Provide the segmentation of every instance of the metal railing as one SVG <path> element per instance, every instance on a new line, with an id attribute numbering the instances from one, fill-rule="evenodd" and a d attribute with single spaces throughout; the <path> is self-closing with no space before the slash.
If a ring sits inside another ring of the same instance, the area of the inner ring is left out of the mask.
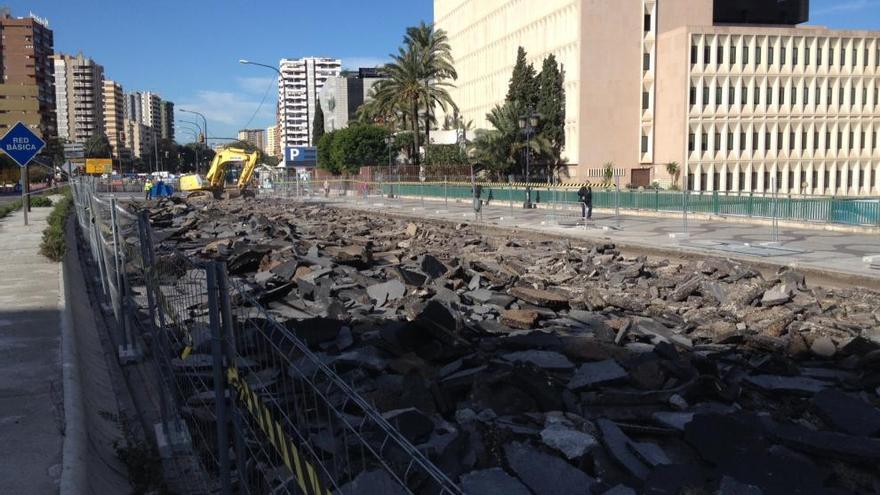
<path id="1" fill-rule="evenodd" d="M 880 227 L 880 197 L 846 197 L 781 194 L 776 198 L 770 193 L 709 192 L 613 189 L 593 189 L 593 208 L 616 209 L 623 211 L 682 212 L 687 204 L 687 212 L 726 216 L 814 223 Z M 262 194 L 316 199 L 325 196 L 335 198 L 382 198 L 405 197 L 411 199 L 452 201 L 461 200 L 470 201 L 473 197 L 473 191 L 469 178 L 458 177 L 440 181 L 366 181 L 347 179 L 320 181 L 291 181 L 274 183 L 272 188 L 262 190 Z M 530 186 L 532 202 L 542 208 L 578 203 L 578 187 L 554 187 L 548 184 L 535 184 Z M 517 183 L 478 182 L 482 189 L 480 197 L 486 203 L 523 204 L 527 188 Z M 330 193 L 324 194 L 325 181 Z"/>
<path id="2" fill-rule="evenodd" d="M 316 354 L 299 335 L 310 326 L 309 320 L 280 322 L 254 297 L 246 280 L 228 277 L 225 263 L 193 258 L 154 243 L 153 229 L 177 227 L 182 220 L 166 215 L 133 210 L 97 192 L 95 181 L 85 178 L 73 182 L 76 220 L 101 279 L 101 295 L 112 308 L 115 322 L 114 336 L 122 365 L 143 367 L 152 374 L 157 406 L 156 439 L 167 475 L 183 479 L 181 489 L 187 493 L 274 493 L 313 494 L 348 493 L 359 478 L 368 475 L 371 485 L 386 493 L 461 494 L 454 483 L 375 409 L 325 356 Z M 379 194 L 379 188 L 366 187 L 350 193 Z M 283 193 L 305 194 L 307 189 Z"/>

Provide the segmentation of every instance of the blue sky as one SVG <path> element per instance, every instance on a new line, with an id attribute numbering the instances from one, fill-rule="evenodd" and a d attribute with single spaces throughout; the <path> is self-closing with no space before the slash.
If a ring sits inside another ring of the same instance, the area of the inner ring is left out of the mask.
<path id="1" fill-rule="evenodd" d="M 55 33 L 55 52 L 74 53 L 80 51 L 104 65 L 106 77 L 121 82 L 126 90 L 151 90 L 176 103 L 177 107 L 199 110 L 208 116 L 209 134 L 213 136 L 232 136 L 242 126 L 265 127 L 274 121 L 274 74 L 268 69 L 237 64 L 243 58 L 274 65 L 281 57 L 330 56 L 341 58 L 346 67 L 379 65 L 399 45 L 406 26 L 432 20 L 432 0 L 114 0 L 5 0 L 15 16 L 26 15 L 29 11 L 48 19 Z M 880 0 L 811 0 L 811 24 L 840 28 L 880 30 Z M 178 141 L 185 142 L 190 138 L 187 132 L 178 132 Z M 183 114 L 176 118 L 187 120 L 196 116 Z"/>

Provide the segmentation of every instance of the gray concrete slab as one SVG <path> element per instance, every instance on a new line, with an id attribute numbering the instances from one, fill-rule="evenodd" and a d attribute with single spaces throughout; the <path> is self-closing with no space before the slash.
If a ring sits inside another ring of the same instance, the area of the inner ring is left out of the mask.
<path id="1" fill-rule="evenodd" d="M 63 416 L 62 407 L 63 397 L 60 356 L 59 263 L 50 261 L 39 254 L 39 245 L 51 208 L 33 208 L 29 216 L 30 224 L 25 228 L 21 210 L 0 221 L 0 441 L 0 493 L 57 493 L 61 467 Z"/>
<path id="2" fill-rule="evenodd" d="M 863 258 L 880 254 L 880 234 L 868 231 L 854 232 L 825 230 L 822 225 L 779 226 L 778 249 L 753 248 L 773 240 L 770 226 L 762 222 L 747 223 L 742 217 L 734 220 L 688 218 L 688 238 L 672 239 L 670 235 L 684 231 L 682 216 L 659 217 L 630 214 L 615 215 L 613 210 L 594 209 L 592 221 L 583 224 L 580 220 L 580 210 L 546 208 L 525 210 L 516 202 L 511 209 L 509 202 L 493 202 L 483 207 L 482 223 L 490 226 L 528 230 L 588 240 L 608 240 L 623 245 L 676 253 L 707 254 L 770 264 L 792 266 L 867 280 L 880 280 L 880 269 L 873 269 Z M 462 222 L 475 222 L 471 201 L 449 201 L 447 206 L 442 200 L 426 201 L 422 210 L 420 198 L 371 199 L 354 201 L 337 198 L 329 202 L 345 207 L 372 210 L 413 217 Z"/>

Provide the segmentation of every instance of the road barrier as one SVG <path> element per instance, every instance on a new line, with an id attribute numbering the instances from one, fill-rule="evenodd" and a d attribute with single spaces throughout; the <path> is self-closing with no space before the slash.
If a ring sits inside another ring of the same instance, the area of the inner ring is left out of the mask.
<path id="1" fill-rule="evenodd" d="M 280 322 L 253 297 L 245 280 L 228 277 L 225 263 L 194 258 L 153 245 L 153 227 L 158 224 L 164 227 L 176 226 L 174 218 L 150 217 L 146 210 L 134 211 L 97 192 L 95 179 L 82 178 L 73 182 L 76 217 L 81 235 L 97 267 L 103 300 L 110 304 L 116 325 L 111 339 L 118 344 L 118 358 L 122 365 L 135 366 L 151 375 L 157 403 L 156 440 L 167 476 L 178 480 L 177 491 L 188 493 L 254 494 L 281 493 L 311 495 L 352 492 L 351 483 L 360 475 L 371 474 L 371 484 L 383 493 L 460 494 L 458 487 L 341 377 L 334 367 L 312 352 L 297 335 L 297 327 L 306 323 Z M 378 186 L 366 185 L 348 191 L 368 199 L 382 193 Z M 306 194 L 315 192 L 304 187 L 276 192 L 283 194 Z"/>
<path id="2" fill-rule="evenodd" d="M 727 216 L 785 220 L 798 222 L 880 227 L 880 197 L 855 197 L 780 195 L 775 200 L 772 194 L 727 192 L 690 192 L 647 190 L 622 190 L 593 188 L 593 208 L 614 209 L 617 205 L 623 211 L 682 212 L 683 204 L 687 205 L 688 212 Z M 470 182 L 460 178 L 443 181 L 376 181 L 372 182 L 344 179 L 324 181 L 277 182 L 273 188 L 262 193 L 276 195 L 286 193 L 286 197 L 319 197 L 323 195 L 325 182 L 329 187 L 328 197 L 394 198 L 398 197 L 470 201 L 473 197 L 473 190 Z M 565 185 L 553 187 L 546 183 L 534 183 L 529 186 L 532 202 L 538 206 L 554 208 L 577 203 L 580 185 Z M 481 199 L 488 204 L 495 202 L 523 204 L 527 189 L 520 183 L 477 182 L 481 187 Z"/>

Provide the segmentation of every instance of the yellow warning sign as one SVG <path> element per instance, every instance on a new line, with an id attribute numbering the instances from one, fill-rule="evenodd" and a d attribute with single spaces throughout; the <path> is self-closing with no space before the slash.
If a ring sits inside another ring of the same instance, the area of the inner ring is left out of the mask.
<path id="1" fill-rule="evenodd" d="M 108 158 L 90 158 L 86 160 L 86 174 L 107 174 L 112 173 L 112 159 Z"/>

